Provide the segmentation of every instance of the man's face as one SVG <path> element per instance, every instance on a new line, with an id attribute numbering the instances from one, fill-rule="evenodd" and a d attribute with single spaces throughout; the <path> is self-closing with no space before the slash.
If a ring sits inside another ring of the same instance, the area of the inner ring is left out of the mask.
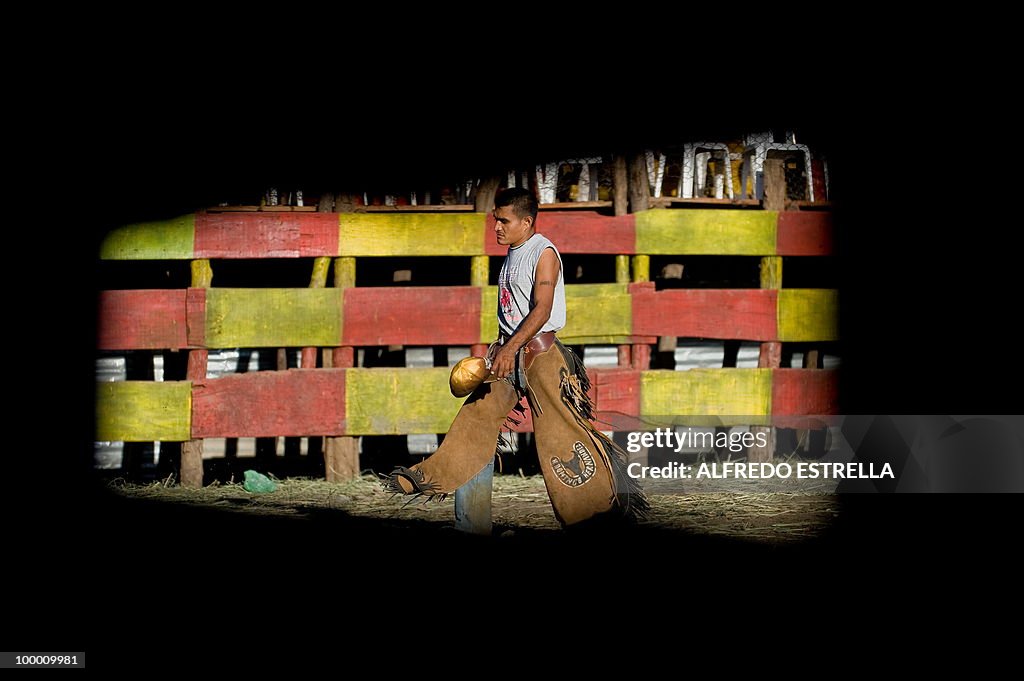
<path id="1" fill-rule="evenodd" d="M 493 214 L 496 220 L 495 229 L 498 244 L 502 245 L 517 246 L 529 237 L 532 224 L 532 217 L 520 218 L 515 214 L 513 207 L 503 206 L 494 210 Z"/>

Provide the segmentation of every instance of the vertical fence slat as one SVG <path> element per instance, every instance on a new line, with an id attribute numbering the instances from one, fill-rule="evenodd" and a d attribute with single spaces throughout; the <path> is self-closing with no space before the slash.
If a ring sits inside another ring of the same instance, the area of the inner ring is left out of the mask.
<path id="1" fill-rule="evenodd" d="M 330 257 L 318 257 L 314 259 L 314 264 L 309 287 L 312 288 L 325 288 L 330 264 Z M 304 347 L 301 352 L 301 368 L 316 368 L 317 358 L 317 347 Z"/>
<path id="2" fill-rule="evenodd" d="M 325 437 L 324 455 L 325 459 L 325 475 L 328 482 L 343 482 L 357 477 L 359 473 L 358 439 L 351 436 Z M 355 287 L 356 263 L 355 258 L 346 256 L 334 259 L 334 287 L 339 290 L 339 295 L 344 295 L 344 289 Z M 354 347 L 342 346 L 332 349 L 330 363 L 335 368 L 353 367 L 355 363 Z M 342 313 L 344 316 L 344 305 L 342 305 Z"/>
<path id="3" fill-rule="evenodd" d="M 631 362 L 632 368 L 640 370 L 646 370 L 650 368 L 651 350 L 651 345 L 640 343 L 642 344 L 633 344 L 631 351 Z M 650 281 L 650 255 L 634 255 L 632 258 L 632 281 L 635 283 Z"/>
<path id="4" fill-rule="evenodd" d="M 782 159 L 766 159 L 764 168 L 765 188 L 764 208 L 768 210 L 783 211 L 785 206 L 786 187 L 783 163 Z M 783 262 L 781 256 L 766 256 L 761 258 L 760 267 L 760 288 L 765 289 L 780 289 L 782 285 L 782 268 Z M 748 450 L 748 461 L 753 462 L 770 462 L 774 455 L 776 436 L 775 429 L 770 426 L 753 426 L 750 431 L 756 435 L 761 432 L 767 434 L 765 446 L 751 446 Z M 780 368 L 782 347 L 781 342 L 767 342 L 761 344 L 759 355 L 758 368 Z"/>
<path id="5" fill-rule="evenodd" d="M 182 445 L 179 472 L 181 486 L 191 488 L 201 488 L 203 483 L 203 439 L 191 439 Z M 186 379 L 190 381 L 205 380 L 207 371 L 208 349 L 197 349 L 189 351 Z M 213 275 L 211 264 L 208 259 L 200 259 L 191 261 L 191 288 L 211 288 Z"/>

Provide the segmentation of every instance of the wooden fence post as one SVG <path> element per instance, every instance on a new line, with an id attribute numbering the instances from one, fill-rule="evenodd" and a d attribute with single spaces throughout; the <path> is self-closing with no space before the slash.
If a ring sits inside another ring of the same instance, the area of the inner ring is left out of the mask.
<path id="1" fill-rule="evenodd" d="M 623 155 L 618 154 L 613 157 L 613 204 L 615 216 L 622 216 L 628 214 L 629 185 L 626 159 Z M 630 283 L 630 256 L 626 254 L 616 255 L 616 283 L 625 284 Z M 630 367 L 632 354 L 630 343 L 617 345 L 617 365 L 621 367 Z"/>
<path id="2" fill-rule="evenodd" d="M 764 169 L 765 194 L 764 205 L 765 210 L 783 211 L 785 206 L 786 187 L 783 163 L 782 159 L 766 159 Z M 760 288 L 765 289 L 780 289 L 782 285 L 782 268 L 783 262 L 781 256 L 763 256 L 760 265 Z M 775 429 L 771 426 L 752 426 L 751 431 L 755 436 L 759 433 L 765 433 L 767 442 L 764 447 L 753 445 L 748 450 L 748 462 L 771 462 L 775 448 Z M 772 369 L 780 367 L 782 346 L 781 342 L 767 342 L 760 345 L 758 367 Z"/>
<path id="3" fill-rule="evenodd" d="M 627 284 L 631 281 L 630 274 L 630 256 L 624 254 L 616 255 L 616 283 L 621 284 Z M 631 364 L 631 345 L 627 343 L 617 345 L 617 365 L 620 367 L 629 367 Z"/>
<path id="4" fill-rule="evenodd" d="M 490 213 L 494 206 L 494 201 L 502 179 L 498 176 L 491 176 L 482 178 L 474 193 L 474 211 L 480 213 Z"/>
<path id="5" fill-rule="evenodd" d="M 630 212 L 635 213 L 649 209 L 650 188 L 646 164 L 646 155 L 641 152 L 630 156 L 628 163 Z"/>
<path id="6" fill-rule="evenodd" d="M 318 347 L 303 347 L 300 356 L 300 368 L 305 369 L 316 369 L 318 362 L 318 355 L 322 355 L 321 365 L 325 366 L 332 365 L 327 358 L 332 354 L 326 347 L 321 353 Z M 331 261 L 331 257 L 316 257 L 314 261 L 309 288 L 325 288 Z M 325 441 L 322 437 L 307 436 L 307 461 L 312 461 L 314 456 L 323 455 Z M 330 195 L 329 202 L 333 207 L 333 195 Z M 288 453 L 288 440 L 286 440 L 286 456 Z M 326 207 L 326 199 L 322 199 L 321 203 Z M 298 438 L 297 443 L 302 442 Z"/>
<path id="7" fill-rule="evenodd" d="M 309 288 L 325 288 L 330 264 L 330 257 L 317 257 L 314 262 Z M 301 352 L 301 368 L 316 368 L 317 362 L 317 347 L 304 347 Z"/>
<path id="8" fill-rule="evenodd" d="M 626 215 L 628 211 L 628 202 L 629 198 L 627 165 L 625 157 L 620 154 L 613 156 L 613 200 L 614 216 Z"/>
<path id="9" fill-rule="evenodd" d="M 324 455 L 325 459 L 325 477 L 328 482 L 343 482 L 359 476 L 359 455 L 357 438 L 350 436 L 325 437 Z M 344 295 L 344 289 L 355 286 L 355 257 L 339 257 L 334 260 L 334 287 L 338 289 L 338 295 Z M 349 346 L 333 348 L 331 355 L 331 365 L 336 368 L 354 367 L 354 349 Z"/>
<path id="10" fill-rule="evenodd" d="M 192 439 L 182 444 L 179 475 L 181 487 L 196 488 L 201 488 L 203 483 L 203 439 Z M 190 381 L 205 380 L 207 371 L 208 350 L 204 348 L 189 351 L 186 380 Z M 209 259 L 199 259 L 191 261 L 191 288 L 211 288 L 213 273 Z"/>
<path id="11" fill-rule="evenodd" d="M 678 336 L 661 336 L 658 338 L 657 353 L 657 368 L 674 370 L 676 365 L 675 360 L 675 354 L 678 344 Z M 661 272 L 661 277 L 664 282 L 670 279 L 682 280 L 684 265 L 679 263 L 671 263 L 662 267 Z"/>
<path id="12" fill-rule="evenodd" d="M 648 210 L 650 192 L 645 153 L 641 152 L 630 156 L 628 160 L 628 183 L 630 212 L 635 213 L 641 211 Z M 650 281 L 650 255 L 639 254 L 631 256 L 632 282 L 645 282 Z M 633 344 L 630 353 L 631 366 L 635 369 L 646 370 L 650 368 L 651 348 L 646 344 Z M 619 355 L 621 359 L 624 353 L 620 351 Z"/>
<path id="13" fill-rule="evenodd" d="M 650 369 L 651 353 L 651 347 L 649 344 L 632 344 L 631 355 L 631 366 L 635 369 L 642 371 Z M 633 283 L 650 281 L 650 255 L 634 255 L 632 258 L 632 279 Z"/>

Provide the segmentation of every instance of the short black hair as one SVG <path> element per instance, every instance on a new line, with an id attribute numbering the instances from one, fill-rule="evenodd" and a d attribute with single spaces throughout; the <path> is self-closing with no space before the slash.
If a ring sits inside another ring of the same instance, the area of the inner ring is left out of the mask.
<path id="1" fill-rule="evenodd" d="M 527 189 L 515 187 L 516 188 L 508 188 L 500 192 L 495 199 L 495 209 L 508 206 L 512 208 L 518 218 L 523 219 L 529 215 L 535 224 L 536 222 L 538 211 L 538 203 L 537 199 L 532 192 Z"/>

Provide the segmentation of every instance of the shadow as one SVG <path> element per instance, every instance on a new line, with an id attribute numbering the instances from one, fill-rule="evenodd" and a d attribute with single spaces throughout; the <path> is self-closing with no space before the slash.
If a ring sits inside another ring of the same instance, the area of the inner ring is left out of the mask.
<path id="1" fill-rule="evenodd" d="M 501 454 L 495 458 L 495 474 L 518 475 L 530 476 L 541 473 L 538 455 L 533 433 L 502 432 L 500 436 L 502 441 Z"/>
<path id="2" fill-rule="evenodd" d="M 225 503 L 223 507 L 200 506 L 178 501 L 171 502 L 123 497 L 106 488 L 94 486 L 91 507 L 97 527 L 108 530 L 91 532 L 97 549 L 112 555 L 132 552 L 134 562 L 165 552 L 165 547 L 145 541 L 148 536 L 174 536 L 186 540 L 191 550 L 222 554 L 233 553 L 272 560 L 275 555 L 284 560 L 291 548 L 327 553 L 335 549 L 327 545 L 317 548 L 328 537 L 344 536 L 347 552 L 358 551 L 363 562 L 362 571 L 392 563 L 397 555 L 424 551 L 433 554 L 469 549 L 490 551 L 508 558 L 525 556 L 532 550 L 564 552 L 563 558 L 582 550 L 604 551 L 659 543 L 662 538 L 698 547 L 704 555 L 769 553 L 780 549 L 734 539 L 693 535 L 687 531 L 651 526 L 607 525 L 595 530 L 545 530 L 515 527 L 513 537 L 478 537 L 454 531 L 452 519 L 443 521 L 418 518 L 397 503 L 391 516 L 384 518 L 352 515 L 344 510 L 309 506 L 288 514 L 253 512 L 246 500 Z M 401 549 L 395 554 L 380 550 L 389 546 Z"/>
<path id="3" fill-rule="evenodd" d="M 325 575 L 328 583 L 339 579 L 348 589 L 359 584 L 385 587 L 438 577 L 450 582 L 452 559 L 460 559 L 458 579 L 486 583 L 494 565 L 507 569 L 534 569 L 540 560 L 551 571 L 567 565 L 599 564 L 604 574 L 620 576 L 620 587 L 630 584 L 655 588 L 667 569 L 677 570 L 679 559 L 700 558 L 702 575 L 770 567 L 772 574 L 802 576 L 829 574 L 833 578 L 851 566 L 862 566 L 884 551 L 890 566 L 907 559 L 919 561 L 941 557 L 953 542 L 971 540 L 962 521 L 950 522 L 954 514 L 942 496 L 852 495 L 838 498 L 840 513 L 819 536 L 790 544 L 768 545 L 736 538 L 698 535 L 686 530 L 655 526 L 627 526 L 580 532 L 497 526 L 492 536 L 478 537 L 455 532 L 450 521 L 421 520 L 396 505 L 395 514 L 385 518 L 356 517 L 342 509 L 306 508 L 289 515 L 259 514 L 234 508 L 198 507 L 186 503 L 128 499 L 94 484 L 88 498 L 88 522 L 76 540 L 87 541 L 96 560 L 86 561 L 83 576 L 93 583 L 107 582 L 116 573 L 120 589 L 150 591 L 149 574 L 128 566 L 161 565 L 163 570 L 190 567 L 199 555 L 207 565 L 261 565 L 249 578 L 272 574 L 298 560 L 334 562 L 339 552 L 359 559 L 356 572 Z M 191 577 L 206 584 L 208 597 L 226 596 L 231 589 L 209 572 Z"/>

